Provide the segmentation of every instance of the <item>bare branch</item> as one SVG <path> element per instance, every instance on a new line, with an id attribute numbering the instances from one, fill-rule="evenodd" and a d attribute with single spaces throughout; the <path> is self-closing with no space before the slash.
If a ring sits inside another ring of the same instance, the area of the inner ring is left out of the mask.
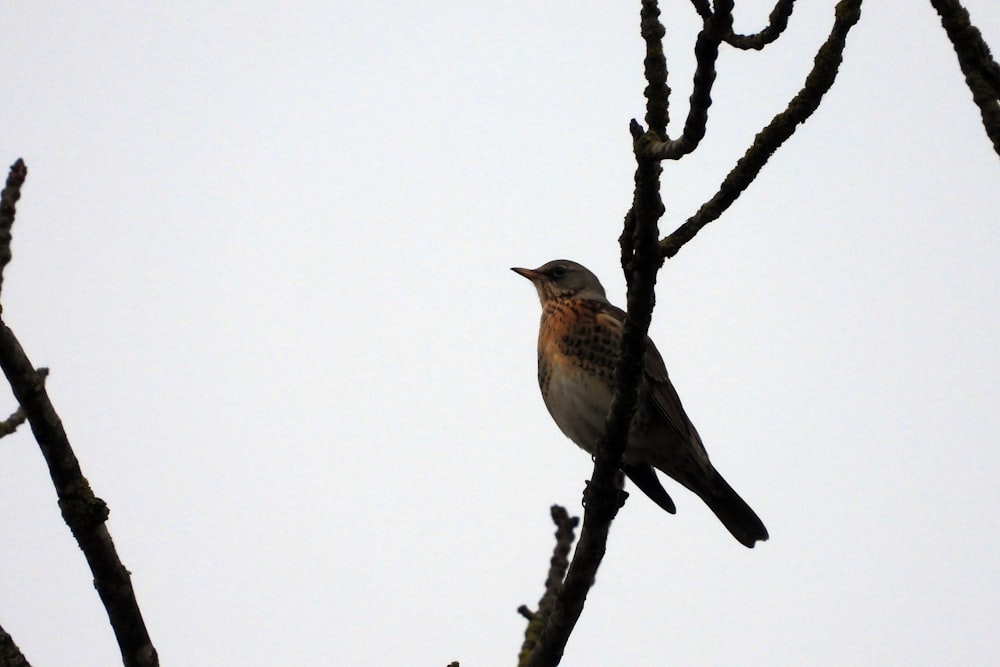
<path id="1" fill-rule="evenodd" d="M 550 567 L 545 586 L 545 591 L 538 604 L 538 610 L 532 613 L 526 605 L 519 606 L 518 612 L 529 621 L 525 633 L 525 637 L 519 657 L 519 665 L 524 665 L 537 641 L 539 635 L 547 623 L 550 614 L 555 605 L 557 596 L 569 565 L 568 556 L 575 538 L 575 530 L 579 522 L 578 517 L 570 517 L 566 509 L 554 504 L 551 508 L 551 516 L 557 527 L 555 534 L 556 542 L 550 562 Z"/>
<path id="2" fill-rule="evenodd" d="M 691 0 L 696 12 L 704 19 L 711 17 L 712 11 L 709 4 L 709 0 Z"/>
<path id="3" fill-rule="evenodd" d="M 50 401 L 39 373 L 30 362 L 13 332 L 0 320 L 0 365 L 11 386 L 15 398 L 23 408 L 47 465 L 56 490 L 61 513 L 84 554 L 93 574 L 95 587 L 106 609 L 123 657 L 124 667 L 158 667 L 157 653 L 151 643 L 134 594 L 128 570 L 121 563 L 105 523 L 109 513 L 106 503 L 94 495 L 81 470 L 58 415 Z M 22 161 L 18 160 L 12 168 L 8 186 L 0 196 L 0 271 L 10 259 L 10 230 L 14 216 L 14 207 L 26 170 Z"/>
<path id="4" fill-rule="evenodd" d="M 0 423 L 0 439 L 15 432 L 18 427 L 26 421 L 27 417 L 23 407 L 19 406 L 17 410 L 11 414 L 8 418 Z M 36 371 L 43 383 L 49 372 L 48 368 L 41 368 Z M 2 663 L 0 663 L 0 667 L 2 667 Z"/>
<path id="5" fill-rule="evenodd" d="M 644 93 L 647 100 L 647 108 L 645 120 L 650 129 L 660 141 L 666 139 L 666 127 L 669 121 L 669 103 L 670 89 L 667 83 L 668 72 L 663 46 L 663 38 L 665 34 L 665 28 L 659 20 L 660 11 L 656 0 L 643 0 L 641 4 L 640 21 L 640 33 L 645 42 L 646 50 L 644 61 L 644 73 L 647 83 Z"/>
<path id="6" fill-rule="evenodd" d="M 620 240 L 623 266 L 628 285 L 627 316 L 624 323 L 620 357 L 615 367 L 613 396 L 603 435 L 598 443 L 593 474 L 584 494 L 585 509 L 583 525 L 577 548 L 554 606 L 530 656 L 524 664 L 533 667 L 557 665 L 561 659 L 568 639 L 582 612 L 585 601 L 605 552 L 610 525 L 627 496 L 622 489 L 621 464 L 627 442 L 628 433 L 638 402 L 638 389 L 642 377 L 647 333 L 655 300 L 654 289 L 656 273 L 662 263 L 657 246 L 658 232 L 657 223 L 664 210 L 659 191 L 660 164 L 658 160 L 639 150 L 641 143 L 636 140 L 636 168 L 633 204 L 625 219 L 625 229 Z M 661 27 L 643 25 L 643 34 L 652 49 L 662 51 L 662 44 L 655 44 L 665 32 Z M 643 22 L 659 23 L 657 3 L 644 0 L 642 10 Z M 657 120 L 658 109 L 665 108 L 664 101 L 650 94 L 647 101 L 647 117 Z M 650 136 L 633 119 L 631 126 L 633 137 Z M 655 89 L 655 71 L 646 90 Z"/>
<path id="7" fill-rule="evenodd" d="M 658 19 L 659 12 L 656 2 L 643 1 L 641 31 L 646 43 L 645 69 L 648 83 L 645 93 L 648 100 L 646 122 L 652 134 L 641 144 L 641 151 L 657 159 L 679 159 L 695 150 L 705 135 L 712 90 L 716 77 L 715 65 L 719 54 L 719 46 L 724 41 L 739 49 L 760 49 L 777 39 L 786 27 L 793 8 L 794 0 L 778 0 L 769 17 L 769 24 L 760 32 L 750 36 L 734 34 L 733 29 L 733 0 L 717 0 L 714 11 L 704 11 L 696 2 L 695 7 L 703 18 L 703 28 L 699 34 L 695 46 L 696 66 L 689 109 L 682 135 L 672 141 L 667 135 L 669 88 L 666 84 L 667 70 L 661 42 L 665 31 Z"/>
<path id="8" fill-rule="evenodd" d="M 813 68 L 807 77 L 803 88 L 790 102 L 787 108 L 776 116 L 755 138 L 753 143 L 722 183 L 717 193 L 680 227 L 659 243 L 662 257 L 671 258 L 705 226 L 716 219 L 732 204 L 757 176 L 772 154 L 793 134 L 799 124 L 804 123 L 818 107 L 822 98 L 833 84 L 836 78 L 849 31 L 859 21 L 862 0 L 840 0 L 835 11 L 835 21 L 829 37 L 817 52 Z"/>
<path id="9" fill-rule="evenodd" d="M 9 634 L 0 626 L 0 667 L 30 667 L 29 663 Z"/>
<path id="10" fill-rule="evenodd" d="M 965 76 L 966 82 L 980 111 L 984 128 L 992 143 L 995 151 L 1000 155 L 1000 67 L 994 59 L 980 32 L 971 22 L 969 14 L 959 0 L 930 0 L 941 18 L 942 24 L 956 52 L 961 70 Z"/>
<path id="11" fill-rule="evenodd" d="M 787 26 L 788 22 L 793 10 L 795 0 L 778 0 L 770 13 L 768 25 L 758 33 L 747 35 L 732 33 L 726 36 L 724 41 L 733 47 L 743 50 L 761 50 L 767 45 L 777 40 Z"/>
<path id="12" fill-rule="evenodd" d="M 16 203 L 20 197 L 20 189 L 24 182 L 27 174 L 27 167 L 20 157 L 11 167 L 5 186 L 0 197 L 0 286 L 2 288 L 3 272 L 12 257 L 10 248 L 11 238 L 11 229 L 16 211 Z M 2 305 L 0 305 L 0 314 L 2 314 Z"/>
<path id="13" fill-rule="evenodd" d="M 584 495 L 585 515 L 576 552 L 548 615 L 534 614 L 524 606 L 519 611 L 534 624 L 538 621 L 545 623 L 528 657 L 519 664 L 535 667 L 558 665 L 605 552 L 609 526 L 625 499 L 620 468 L 630 426 L 637 404 L 649 324 L 655 303 L 655 276 L 665 258 L 671 256 L 701 228 L 691 226 L 691 221 L 664 241 L 658 241 L 658 221 L 664 211 L 660 193 L 661 160 L 678 158 L 695 149 L 704 135 L 719 46 L 724 40 L 769 43 L 785 28 L 792 1 L 778 0 L 767 29 L 750 38 L 732 35 L 732 0 L 717 0 L 714 13 L 703 0 L 691 0 L 705 22 L 695 48 L 697 63 L 693 94 L 682 137 L 672 142 L 666 135 L 669 90 L 662 41 L 665 31 L 660 21 L 656 0 L 642 0 L 641 33 L 646 43 L 645 69 L 648 131 L 633 119 L 630 126 L 637 165 L 633 203 L 625 218 L 620 243 L 622 264 L 628 287 L 628 303 L 620 354 L 614 377 L 614 392 L 604 434 L 598 444 L 593 474 Z M 753 179 L 775 149 L 793 133 L 795 126 L 810 116 L 836 77 L 848 30 L 859 20 L 861 0 L 840 0 L 830 37 L 817 53 L 815 65 L 799 95 L 760 134 L 723 184 L 723 192 L 701 208 L 718 216 Z M 703 226 L 712 219 L 700 211 L 704 218 L 694 222 Z"/>
<path id="14" fill-rule="evenodd" d="M 665 31 L 658 19 L 659 11 L 656 7 L 656 2 L 643 2 L 642 33 L 647 43 L 646 74 L 649 84 L 646 89 L 647 103 L 646 119 L 651 134 L 639 144 L 638 149 L 643 155 L 657 160 L 678 159 L 695 150 L 705 135 L 709 108 L 711 104 L 711 91 L 716 77 L 715 66 L 722 40 L 732 32 L 732 0 L 719 0 L 715 12 L 705 19 L 695 45 L 696 66 L 689 109 L 682 134 L 678 139 L 672 140 L 658 126 L 660 119 L 658 113 L 660 108 L 667 109 L 669 89 L 665 87 L 666 66 L 665 59 L 662 66 L 664 81 L 662 93 L 655 78 L 651 76 L 650 60 L 654 57 L 663 58 L 662 39 Z M 663 121 L 665 127 L 667 118 L 664 112 Z"/>

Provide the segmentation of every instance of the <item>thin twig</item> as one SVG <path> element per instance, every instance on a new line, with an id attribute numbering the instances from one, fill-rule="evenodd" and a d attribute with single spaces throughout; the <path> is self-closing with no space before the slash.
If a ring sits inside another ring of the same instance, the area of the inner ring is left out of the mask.
<path id="1" fill-rule="evenodd" d="M 10 247 L 11 239 L 11 229 L 16 211 L 16 204 L 21 195 L 20 190 L 26 178 L 27 168 L 23 160 L 19 158 L 11 167 L 5 186 L 0 196 L 0 287 L 2 287 L 3 273 L 12 256 Z M 0 305 L 0 314 L 2 314 L 2 305 Z"/>
<path id="2" fill-rule="evenodd" d="M 579 522 L 578 517 L 571 517 L 563 506 L 553 505 L 550 511 L 553 520 L 557 527 L 555 534 L 556 542 L 550 562 L 550 567 L 546 580 L 544 593 L 539 601 L 537 611 L 533 612 L 525 605 L 519 607 L 517 611 L 529 621 L 525 631 L 525 637 L 519 657 L 519 665 L 524 665 L 535 646 L 539 635 L 547 623 L 550 614 L 555 605 L 557 596 L 569 565 L 568 557 L 575 537 L 575 530 Z"/>
<path id="3" fill-rule="evenodd" d="M 716 219 L 732 204 L 757 176 L 770 157 L 794 132 L 799 124 L 804 123 L 818 107 L 822 98 L 835 82 L 849 30 L 859 21 L 862 0 L 841 0 L 836 7 L 834 25 L 828 38 L 818 51 L 814 61 L 814 67 L 806 78 L 804 86 L 783 111 L 777 115 L 755 138 L 753 143 L 722 183 L 717 193 L 681 226 L 659 243 L 661 255 L 665 258 L 672 257 L 705 226 Z"/>

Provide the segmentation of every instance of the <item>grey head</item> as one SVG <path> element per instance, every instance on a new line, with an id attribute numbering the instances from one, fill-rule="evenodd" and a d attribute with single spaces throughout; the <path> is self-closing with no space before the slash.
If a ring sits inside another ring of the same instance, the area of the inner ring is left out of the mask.
<path id="1" fill-rule="evenodd" d="M 560 259 L 549 261 L 536 269 L 512 268 L 513 271 L 530 280 L 534 285 L 543 304 L 548 300 L 575 297 L 606 301 L 606 293 L 598 278 L 588 269 L 579 263 L 569 260 Z"/>

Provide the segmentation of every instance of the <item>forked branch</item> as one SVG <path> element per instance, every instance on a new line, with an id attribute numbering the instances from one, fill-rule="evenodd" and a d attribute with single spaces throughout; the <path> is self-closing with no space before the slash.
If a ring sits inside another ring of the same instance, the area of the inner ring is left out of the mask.
<path id="1" fill-rule="evenodd" d="M 698 211 L 677 229 L 658 244 L 663 258 L 671 258 L 706 225 L 719 218 L 753 181 L 776 150 L 815 112 L 824 96 L 836 79 L 849 31 L 859 21 L 862 0 L 841 0 L 836 7 L 834 24 L 830 34 L 815 56 L 814 65 L 806 79 L 803 88 L 792 99 L 785 110 L 775 116 L 772 120 L 755 138 L 752 144 L 725 178 L 716 194 L 701 206 Z"/>
<path id="2" fill-rule="evenodd" d="M 655 299 L 654 287 L 659 266 L 707 223 L 716 218 L 747 187 L 770 156 L 814 110 L 835 79 L 848 31 L 860 17 L 861 0 L 842 0 L 837 8 L 836 21 L 827 42 L 821 47 L 804 88 L 761 134 L 724 183 L 722 193 L 702 207 L 702 213 L 668 238 L 659 242 L 658 221 L 665 210 L 660 195 L 661 160 L 679 158 L 694 150 L 704 135 L 719 46 L 723 42 L 773 41 L 782 30 L 791 11 L 791 1 L 778 0 L 768 28 L 751 38 L 732 35 L 732 0 L 717 0 L 714 13 L 704 0 L 691 0 L 705 22 L 695 47 L 697 64 L 691 104 L 681 138 L 670 140 L 666 135 L 669 113 L 669 91 L 662 41 L 664 33 L 656 0 L 642 0 L 641 34 L 646 44 L 646 130 L 633 120 L 630 127 L 637 166 L 633 201 L 620 240 L 622 264 L 628 286 L 628 304 L 620 356 L 615 370 L 613 399 L 605 425 L 605 434 L 598 444 L 593 474 L 584 495 L 585 513 L 577 549 L 543 627 L 529 656 L 519 664 L 535 667 L 558 665 L 605 552 L 608 530 L 626 496 L 621 487 L 620 467 L 641 381 L 647 332 Z M 537 615 L 521 610 L 533 622 L 539 620 Z"/>

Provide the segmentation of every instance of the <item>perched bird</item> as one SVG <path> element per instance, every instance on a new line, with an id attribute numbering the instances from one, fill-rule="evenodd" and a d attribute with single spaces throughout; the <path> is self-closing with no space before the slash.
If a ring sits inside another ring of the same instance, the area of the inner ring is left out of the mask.
<path id="1" fill-rule="evenodd" d="M 536 269 L 515 268 L 511 269 L 533 282 L 543 307 L 538 340 L 538 379 L 545 406 L 562 432 L 584 450 L 594 456 L 612 400 L 614 367 L 619 352 L 625 313 L 610 303 L 598 278 L 584 266 L 568 260 L 553 260 Z M 652 341 L 647 337 L 644 374 L 640 386 L 639 403 L 631 425 L 622 470 L 648 497 L 669 513 L 676 513 L 675 504 L 662 486 L 653 468 L 658 469 L 700 497 L 740 543 L 752 549 L 756 541 L 768 540 L 768 532 L 760 519 L 714 468 L 696 430 L 684 410 L 661 357 Z"/>

